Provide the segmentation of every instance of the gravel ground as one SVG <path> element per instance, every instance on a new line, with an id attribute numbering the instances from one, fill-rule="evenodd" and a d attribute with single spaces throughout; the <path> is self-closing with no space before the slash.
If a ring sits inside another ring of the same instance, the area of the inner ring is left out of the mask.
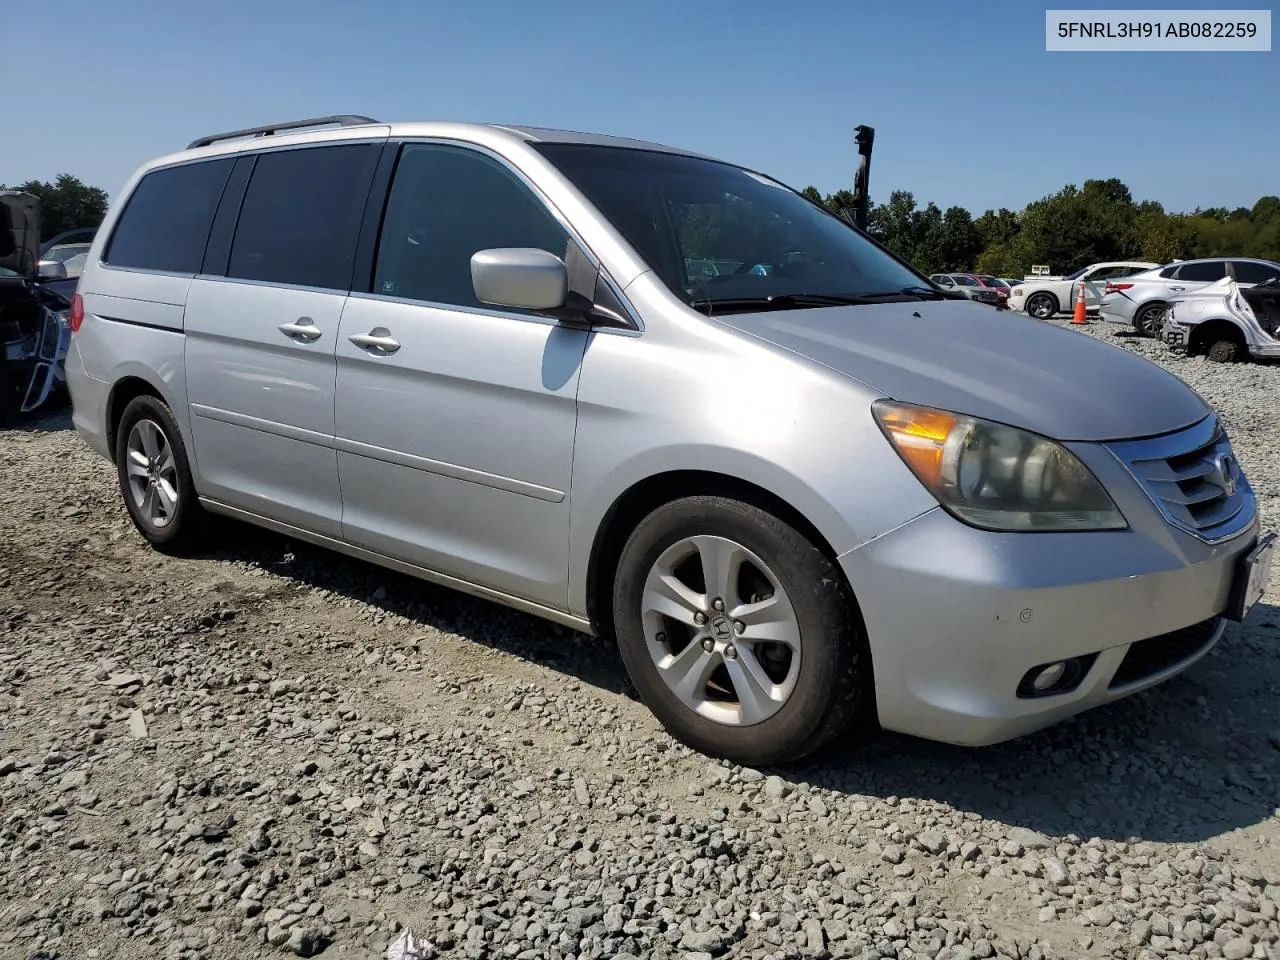
<path id="1" fill-rule="evenodd" d="M 58 411 L 0 441 L 0 889 L 0 957 L 117 958 L 381 957 L 404 928 L 431 942 L 435 955 L 475 958 L 973 958 L 1162 957 L 1280 958 L 1280 657 L 1280 593 L 1274 580 L 1263 604 L 1192 671 L 1154 690 L 1001 747 L 967 751 L 889 735 L 839 746 L 806 767 L 758 771 L 712 762 L 673 743 L 631 694 L 614 651 L 557 627 L 240 526 L 198 559 L 169 559 L 145 549 L 119 506 L 112 467 L 92 456 Z M 1185 360 L 1096 324 L 1080 330 L 1161 361 L 1220 409 L 1270 519 L 1280 496 L 1280 430 L 1274 417 L 1280 367 Z"/>

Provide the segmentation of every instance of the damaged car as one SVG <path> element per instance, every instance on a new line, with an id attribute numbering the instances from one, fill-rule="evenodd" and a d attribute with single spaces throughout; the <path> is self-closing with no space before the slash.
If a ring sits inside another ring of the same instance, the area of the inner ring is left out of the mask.
<path id="1" fill-rule="evenodd" d="M 37 410 L 64 387 L 64 360 L 70 340 L 69 316 L 71 293 L 46 287 L 46 282 L 67 279 L 66 267 L 62 262 L 40 260 L 40 201 L 35 195 L 13 191 L 0 192 L 0 425 L 21 414 Z"/>
<path id="2" fill-rule="evenodd" d="M 1172 301 L 1164 317 L 1162 338 L 1174 351 L 1184 351 L 1190 355 L 1205 354 L 1211 361 L 1227 363 L 1245 359 L 1280 358 L 1280 278 L 1270 277 L 1257 284 L 1242 286 L 1235 278 L 1225 277 L 1215 283 Z"/>

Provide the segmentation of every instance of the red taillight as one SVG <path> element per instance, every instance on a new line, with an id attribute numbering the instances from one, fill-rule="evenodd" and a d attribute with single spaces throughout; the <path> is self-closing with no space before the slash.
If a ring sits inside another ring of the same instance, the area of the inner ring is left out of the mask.
<path id="1" fill-rule="evenodd" d="M 83 299 L 79 293 L 75 293 L 72 298 L 69 319 L 69 325 L 73 334 L 79 331 L 84 318 L 84 310 Z"/>
<path id="2" fill-rule="evenodd" d="M 1118 292 L 1129 289 L 1135 284 L 1131 283 L 1116 283 L 1108 282 L 1105 287 L 1104 293 L 1107 294 Z"/>

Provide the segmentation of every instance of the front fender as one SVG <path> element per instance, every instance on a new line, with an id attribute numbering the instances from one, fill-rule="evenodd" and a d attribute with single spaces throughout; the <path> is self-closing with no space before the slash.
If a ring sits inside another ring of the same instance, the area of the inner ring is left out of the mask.
<path id="1" fill-rule="evenodd" d="M 806 519 L 838 556 L 936 507 L 936 502 L 893 454 L 871 467 L 872 456 L 862 459 L 868 470 L 848 473 L 841 484 L 836 456 L 830 457 L 834 469 L 821 472 L 816 485 L 782 463 L 742 449 L 715 444 L 690 442 L 644 450 L 618 462 L 598 477 L 593 475 L 590 457 L 576 457 L 570 531 L 568 607 L 572 613 L 587 617 L 591 566 L 598 535 L 618 504 L 637 486 L 664 475 L 687 474 L 745 482 L 786 503 Z M 883 486 L 871 477 L 896 474 L 896 482 Z"/>

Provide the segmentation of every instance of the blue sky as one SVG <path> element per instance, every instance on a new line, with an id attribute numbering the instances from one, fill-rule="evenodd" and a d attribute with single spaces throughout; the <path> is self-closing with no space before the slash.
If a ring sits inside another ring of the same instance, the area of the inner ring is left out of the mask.
<path id="1" fill-rule="evenodd" d="M 353 111 L 385 120 L 467 119 L 586 129 L 672 143 L 758 168 L 798 187 L 813 183 L 826 193 L 850 185 L 857 161 L 851 127 L 866 122 L 878 130 L 871 185 L 875 201 L 897 187 L 912 190 L 919 202 L 1017 208 L 1069 182 L 1116 175 L 1141 199 L 1158 199 L 1170 209 L 1250 205 L 1263 193 L 1280 193 L 1279 48 L 1269 53 L 1046 53 L 1043 5 L 1020 0 L 788 0 L 646 0 L 642 3 L 571 0 L 366 0 L 365 4 L 262 0 L 228 0 L 199 6 L 170 0 L 65 0 L 51 7 L 30 7 L 0 61 L 0 85 L 11 93 L 0 150 L 0 184 L 70 172 L 114 195 L 135 166 L 206 133 L 292 118 Z"/>

